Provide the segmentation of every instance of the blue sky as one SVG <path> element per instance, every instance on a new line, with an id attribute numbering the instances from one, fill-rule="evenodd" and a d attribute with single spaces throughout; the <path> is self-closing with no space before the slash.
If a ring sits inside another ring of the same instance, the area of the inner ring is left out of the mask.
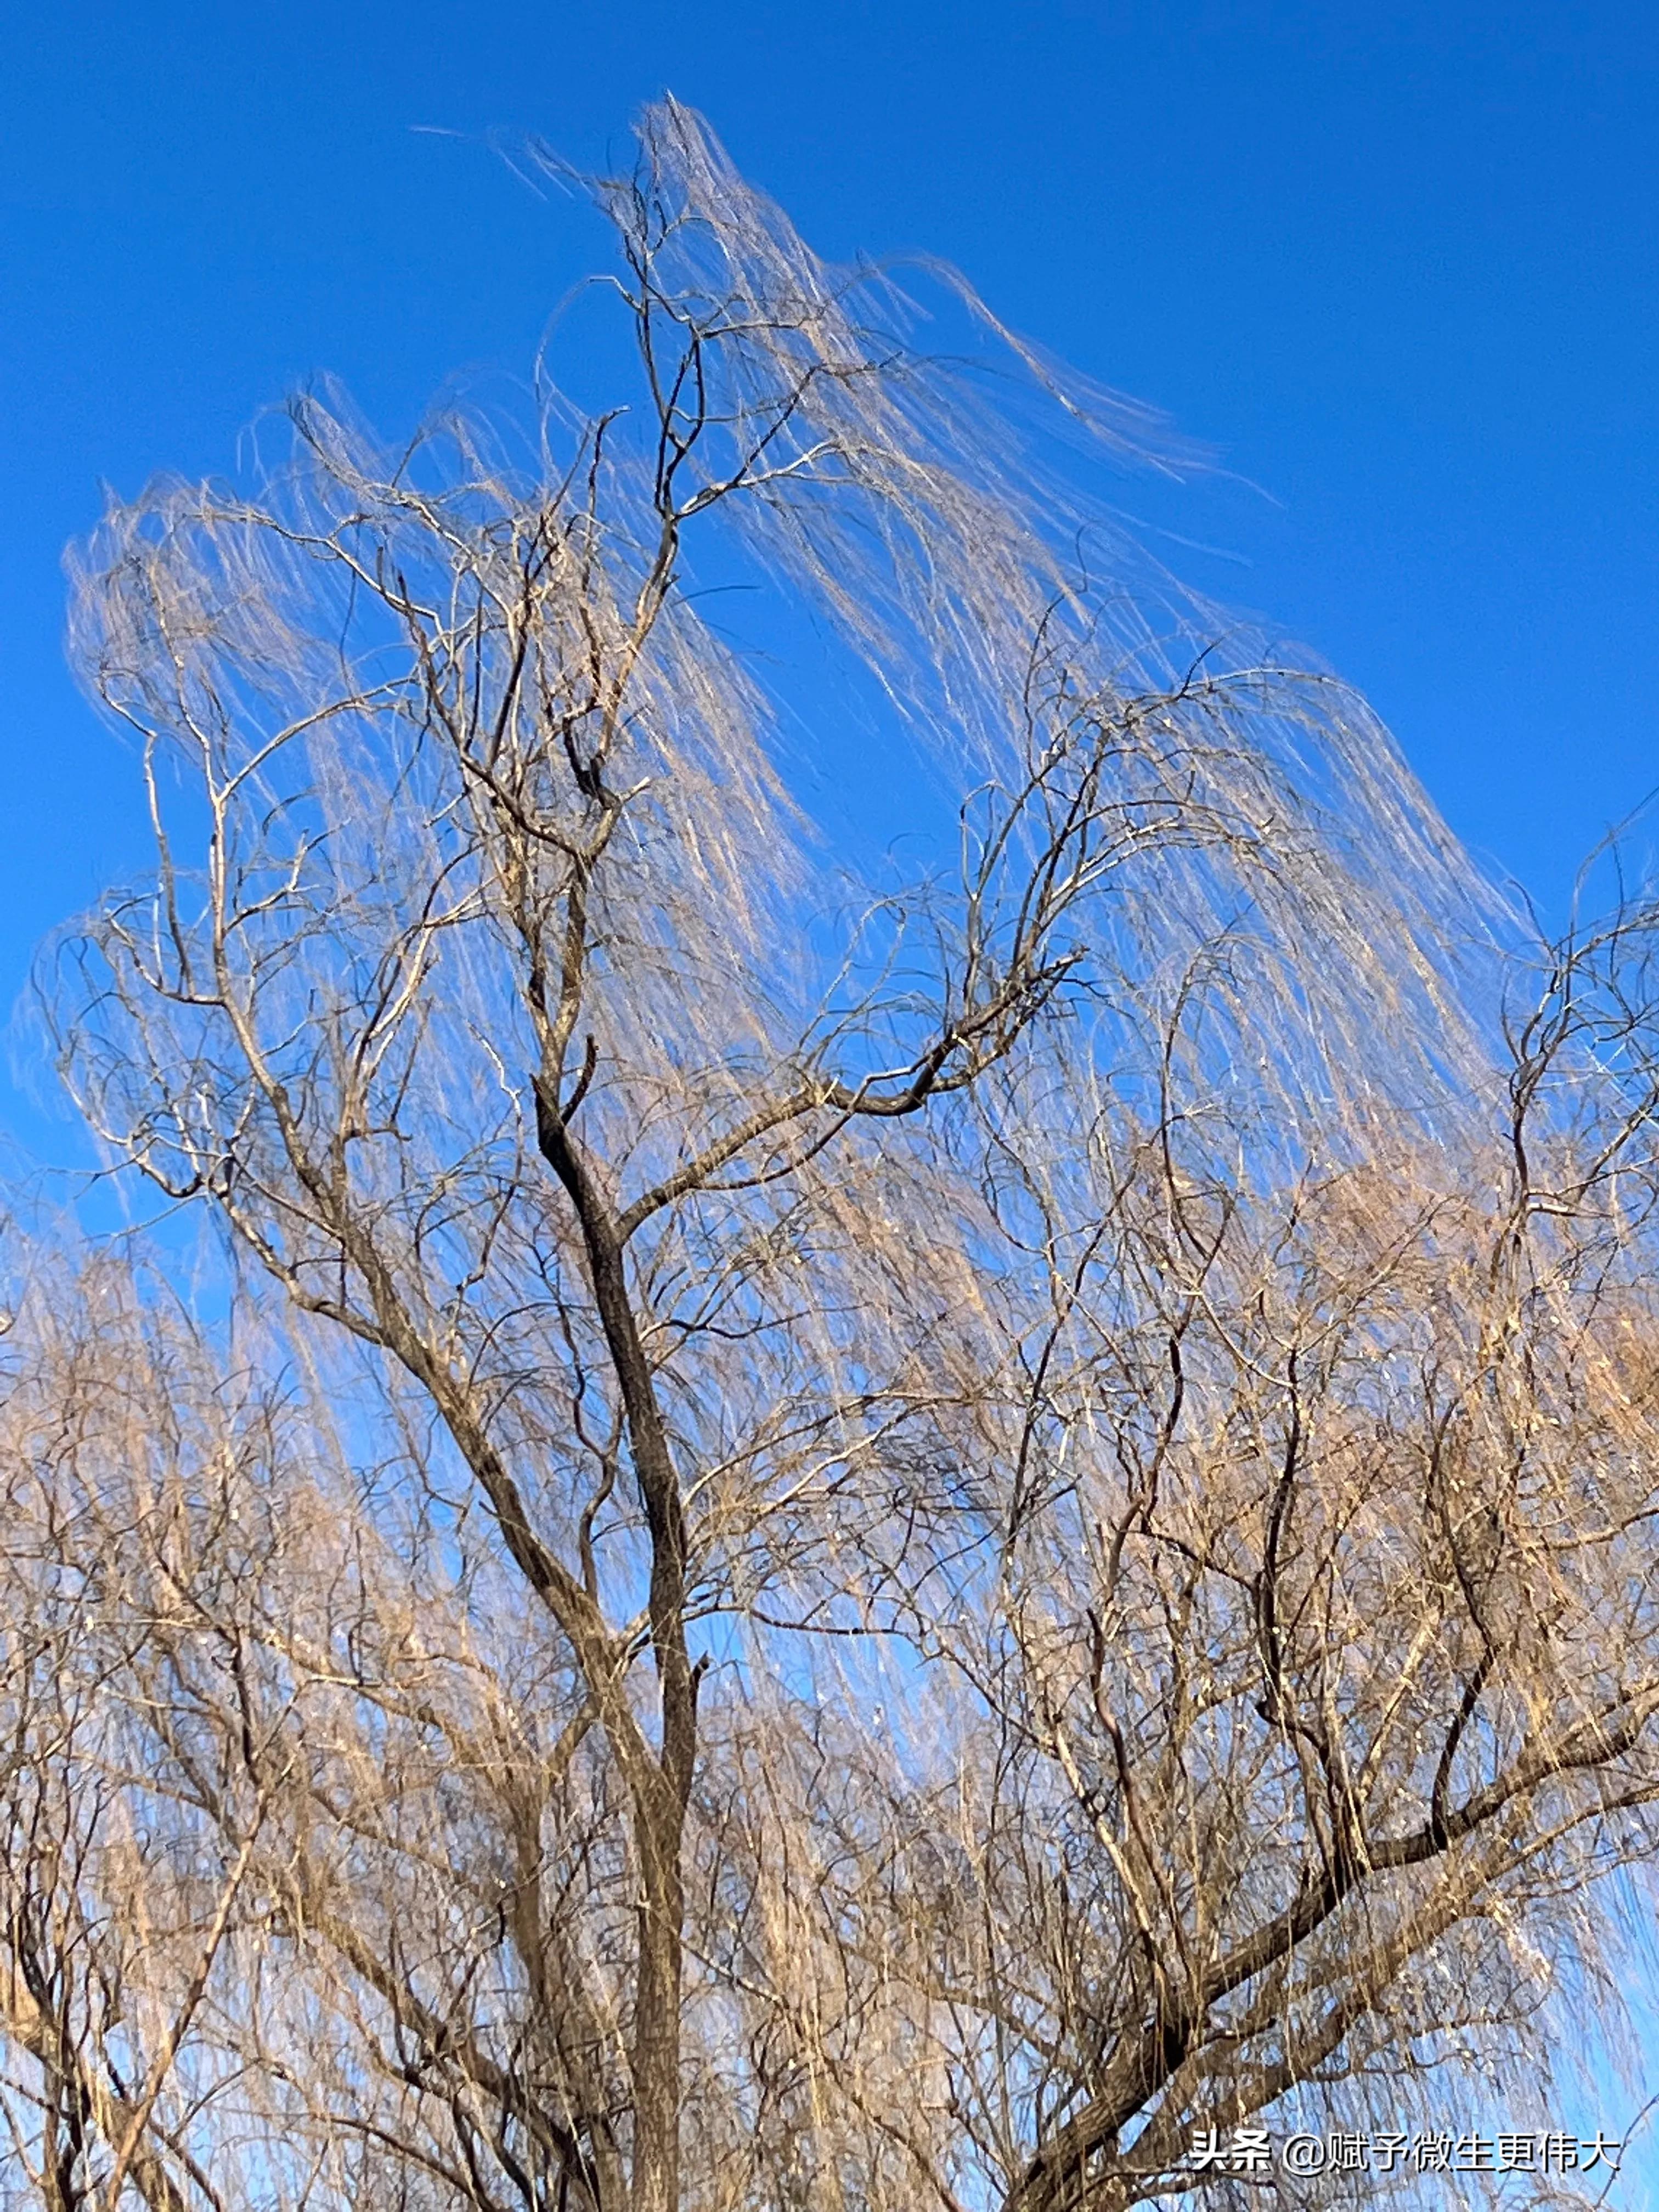
<path id="1" fill-rule="evenodd" d="M 133 766 L 78 700 L 63 668 L 60 549 L 95 519 L 100 479 L 130 492 L 156 468 L 222 469 L 257 410 L 314 372 L 336 371 L 386 432 L 407 427 L 451 371 L 526 365 L 553 305 L 595 243 L 571 211 L 533 199 L 476 140 L 490 125 L 534 128 L 582 161 L 623 150 L 630 113 L 665 86 L 707 113 L 738 161 L 830 254 L 921 247 L 958 262 L 1002 315 L 1103 380 L 1160 404 L 1234 473 L 1193 496 L 1191 532 L 1226 553 L 1170 556 L 1209 591 L 1269 615 L 1369 690 L 1456 831 L 1557 912 L 1583 851 L 1659 783 L 1659 11 L 1648 5 L 1121 4 L 901 0 L 811 7 L 741 0 L 493 0 L 490 7 L 303 0 L 263 7 L 12 5 L 0 76 L 0 787 L 8 862 L 0 901 L 0 1004 L 16 995 L 40 934 L 145 856 Z M 0 1122 L 38 1130 L 0 1091 Z"/>
<path id="2" fill-rule="evenodd" d="M 1232 557 L 1175 556 L 1195 581 L 1272 617 L 1370 691 L 1455 829 L 1554 908 L 1583 850 L 1659 781 L 1652 637 L 1659 609 L 1659 12 L 1642 8 L 1133 4 L 776 5 L 501 0 L 488 9 L 289 0 L 272 9 L 60 4 L 11 13 L 0 97 L 1 735 L 10 862 L 0 911 L 0 997 L 11 997 L 39 934 L 143 856 L 132 776 L 62 672 L 60 547 L 94 518 L 102 478 L 130 491 L 156 467 L 222 468 L 258 409 L 314 371 L 337 371 L 384 429 L 405 427 L 443 376 L 463 366 L 521 367 L 594 237 L 569 211 L 534 200 L 478 143 L 414 130 L 532 126 L 583 160 L 623 149 L 629 114 L 665 85 L 707 112 L 738 160 L 829 252 L 922 247 L 957 261 L 1004 315 L 1106 380 L 1163 405 L 1244 481 L 1194 495 L 1191 531 Z"/>

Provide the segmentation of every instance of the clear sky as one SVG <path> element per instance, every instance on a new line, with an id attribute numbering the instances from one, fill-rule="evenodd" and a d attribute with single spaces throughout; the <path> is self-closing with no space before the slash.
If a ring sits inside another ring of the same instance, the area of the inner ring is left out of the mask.
<path id="1" fill-rule="evenodd" d="M 446 374 L 471 364 L 521 368 L 594 234 L 526 191 L 479 144 L 412 130 L 531 126 L 583 160 L 623 150 L 630 113 L 664 86 L 706 112 L 738 161 L 830 253 L 923 247 L 960 263 L 1001 313 L 1104 380 L 1163 406 L 1258 490 L 1208 494 L 1197 532 L 1236 558 L 1173 557 L 1212 592 L 1268 614 L 1370 691 L 1455 829 L 1553 906 L 1583 849 L 1659 781 L 1653 636 L 1659 611 L 1659 13 L 1650 5 L 1427 5 L 890 0 L 824 7 L 720 0 L 462 3 L 292 0 L 265 8 L 13 3 L 0 76 L 1 727 L 8 866 L 0 910 L 0 1000 L 11 997 L 37 936 L 143 854 L 131 772 L 62 672 L 60 547 L 94 517 L 100 478 L 131 491 L 155 468 L 220 469 L 257 410 L 313 371 L 338 371 L 384 430 L 405 428 Z"/>
<path id="2" fill-rule="evenodd" d="M 921 247 L 958 262 L 1002 315 L 1106 381 L 1161 404 L 1245 482 L 1205 495 L 1200 532 L 1233 557 L 1171 556 L 1209 590 L 1271 615 L 1370 692 L 1455 830 L 1558 910 L 1582 851 L 1659 782 L 1659 9 L 1643 4 L 1514 4 L 1061 0 L 276 0 L 275 5 L 10 1 L 0 61 L 0 802 L 5 811 L 0 1003 L 16 994 L 38 937 L 145 854 L 133 766 L 78 702 L 62 665 L 60 549 L 95 518 L 100 478 L 130 492 L 154 469 L 219 470 L 257 410 L 314 371 L 337 371 L 385 431 L 406 428 L 447 374 L 471 364 L 521 369 L 594 234 L 525 191 L 477 142 L 418 131 L 532 127 L 583 161 L 623 150 L 630 113 L 665 87 L 706 112 L 738 162 L 830 254 Z"/>

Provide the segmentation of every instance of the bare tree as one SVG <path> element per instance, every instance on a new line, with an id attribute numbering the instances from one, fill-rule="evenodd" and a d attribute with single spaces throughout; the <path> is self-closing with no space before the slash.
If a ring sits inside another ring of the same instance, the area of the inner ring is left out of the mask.
<path id="1" fill-rule="evenodd" d="M 196 1353 L 192 1435 L 261 1438 L 234 1461 L 243 1518 L 213 1517 L 199 1473 L 179 1489 L 204 1531 L 176 1564 L 151 1510 L 88 1524 L 123 1576 L 104 1695 L 147 1743 L 116 1796 L 185 1808 L 194 1886 L 169 1882 L 186 1983 L 103 2116 L 18 2013 L 7 2031 L 102 2159 L 100 2201 L 617 2207 L 1112 2208 L 1199 2186 L 1191 2132 L 1296 2106 L 1349 2115 L 1420 2106 L 1437 2061 L 1539 2069 L 1607 1920 L 1589 1876 L 1646 1861 L 1656 1771 L 1649 915 L 1566 944 L 1528 988 L 1518 933 L 1449 842 L 1364 704 L 1316 669 L 1285 665 L 1129 554 L 1006 401 L 1018 386 L 1068 433 L 1128 453 L 1147 426 L 1012 338 L 959 289 L 1001 368 L 930 356 L 889 273 L 824 267 L 672 104 L 646 118 L 636 172 L 587 184 L 613 232 L 638 375 L 617 408 L 586 417 L 546 394 L 526 440 L 452 411 L 388 456 L 331 399 L 295 403 L 291 455 L 251 490 L 163 483 L 110 514 L 75 567 L 75 653 L 91 687 L 143 746 L 160 870 L 63 948 L 52 993 L 69 1079 L 113 1153 L 228 1230 L 249 1340 L 291 1343 L 288 1410 L 252 1421 Z M 699 611 L 696 580 L 757 580 L 839 640 L 885 748 L 960 794 L 959 860 L 903 889 L 827 869 L 787 778 L 777 703 Z M 55 1869 L 88 1804 L 61 1752 L 33 1762 L 55 1775 Z M 41 1556 L 85 1556 L 55 1508 Z"/>

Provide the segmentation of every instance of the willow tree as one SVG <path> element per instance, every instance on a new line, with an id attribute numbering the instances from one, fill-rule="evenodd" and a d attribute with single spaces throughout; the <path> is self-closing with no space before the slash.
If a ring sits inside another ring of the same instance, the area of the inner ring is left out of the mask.
<path id="1" fill-rule="evenodd" d="M 65 944 L 51 984 L 70 1080 L 113 1156 L 221 1224 L 264 1329 L 284 1300 L 307 1391 L 276 1446 L 237 1462 L 272 1539 L 232 1575 L 215 1552 L 246 1542 L 198 1500 L 167 1632 L 176 1697 L 143 1691 L 155 1516 L 126 1516 L 122 1641 L 103 1682 L 151 1748 L 118 1786 L 164 1796 L 235 1897 L 119 2185 L 313 2205 L 1105 2208 L 1209 2185 L 1192 2131 L 1292 2112 L 1404 2112 L 1441 2063 L 1546 2069 L 1565 1990 L 1593 1987 L 1607 1917 L 1591 1876 L 1645 1859 L 1659 1700 L 1646 922 L 1639 910 L 1535 965 L 1358 699 L 1316 668 L 1286 665 L 1134 556 L 1055 457 L 1145 459 L 1147 425 L 1013 338 L 957 285 L 980 353 L 934 354 L 890 271 L 827 268 L 672 104 L 647 116 L 634 173 L 584 180 L 619 250 L 609 292 L 632 337 L 630 381 L 592 415 L 545 393 L 527 434 L 449 410 L 392 454 L 325 397 L 294 403 L 291 450 L 252 487 L 165 482 L 114 507 L 74 565 L 74 653 L 91 689 L 143 747 L 158 869 Z M 928 821 L 917 883 L 836 860 L 807 816 L 803 721 L 872 829 Z M 750 583 L 749 637 L 808 672 L 771 687 L 707 615 L 702 584 Z M 192 1729 L 240 1761 L 235 1790 L 191 1782 Z M 88 2104 L 88 2189 L 114 2190 Z"/>

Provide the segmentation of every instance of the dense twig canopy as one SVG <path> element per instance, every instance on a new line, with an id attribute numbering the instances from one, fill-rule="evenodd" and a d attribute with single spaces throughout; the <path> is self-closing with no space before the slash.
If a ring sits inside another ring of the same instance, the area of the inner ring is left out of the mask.
<path id="1" fill-rule="evenodd" d="M 1264 2117 L 1410 2115 L 1439 2063 L 1536 2069 L 1598 1964 L 1599 1874 L 1645 1861 L 1658 1774 L 1650 917 L 1635 909 L 1535 964 L 1354 696 L 1314 667 L 1285 665 L 1142 562 L 1059 470 L 1060 434 L 1144 455 L 1149 427 L 1015 341 L 957 289 L 997 366 L 942 356 L 890 272 L 826 268 L 673 105 L 646 118 L 635 173 L 586 183 L 615 236 L 635 386 L 592 418 L 548 396 L 518 441 L 454 410 L 388 455 L 326 397 L 294 404 L 292 454 L 250 488 L 163 483 L 114 508 L 75 564 L 75 651 L 88 683 L 143 745 L 159 869 L 60 947 L 49 988 L 70 1082 L 114 1156 L 213 1212 L 245 1269 L 227 1352 L 112 1274 L 29 1305 L 9 1407 L 10 1853 L 3 2033 L 20 2168 L 50 2206 L 224 2204 L 1101 2212 L 1212 2183 L 1183 2164 L 1193 2130 Z M 777 732 L 785 713 L 691 588 L 743 575 L 845 661 L 820 733 L 881 799 L 952 788 L 959 852 L 908 887 L 827 866 Z M 868 756 L 830 727 L 835 699 L 861 714 Z"/>

